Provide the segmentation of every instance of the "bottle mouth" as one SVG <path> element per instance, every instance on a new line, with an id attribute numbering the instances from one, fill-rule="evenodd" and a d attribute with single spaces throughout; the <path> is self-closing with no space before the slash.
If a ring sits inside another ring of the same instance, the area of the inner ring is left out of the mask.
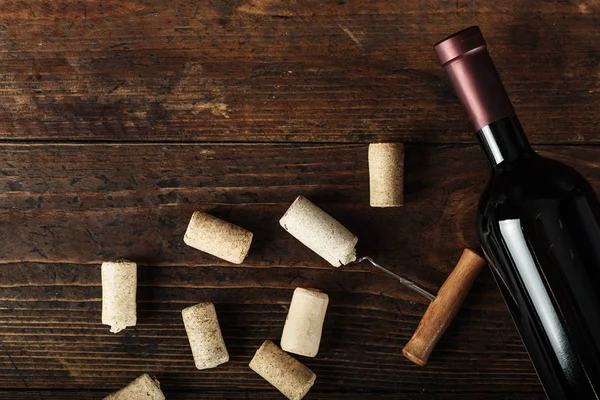
<path id="1" fill-rule="evenodd" d="M 434 46 L 434 50 L 441 64 L 445 66 L 445 65 L 468 52 L 481 47 L 486 47 L 486 43 L 478 26 L 472 26 L 453 34 L 438 42 Z"/>

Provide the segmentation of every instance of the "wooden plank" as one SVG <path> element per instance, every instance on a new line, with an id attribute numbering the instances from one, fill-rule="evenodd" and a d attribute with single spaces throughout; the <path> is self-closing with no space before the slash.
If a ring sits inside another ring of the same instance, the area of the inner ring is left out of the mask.
<path id="1" fill-rule="evenodd" d="M 432 290 L 441 284 L 465 246 L 477 247 L 473 224 L 477 200 L 487 180 L 487 168 L 476 146 L 458 147 L 408 146 L 406 163 L 406 206 L 399 209 L 373 209 L 368 206 L 367 146 L 358 145 L 302 146 L 292 145 L 131 145 L 57 146 L 35 145 L 0 146 L 1 163 L 0 172 L 0 223 L 11 228 L 0 231 L 0 241 L 13 244 L 0 249 L 0 258 L 6 262 L 60 262 L 97 264 L 104 260 L 123 257 L 153 265 L 224 265 L 228 264 L 183 245 L 182 237 L 192 212 L 196 210 L 206 210 L 253 231 L 256 238 L 246 264 L 259 267 L 288 265 L 327 268 L 326 263 L 284 232 L 277 222 L 297 194 L 306 195 L 349 227 L 359 238 L 359 253 L 367 254 L 417 280 Z M 588 147 L 549 147 L 542 150 L 579 168 L 595 185 L 598 181 L 596 150 Z"/>
<path id="2" fill-rule="evenodd" d="M 123 257 L 154 265 L 227 265 L 221 261 L 186 246 L 181 239 L 194 210 L 205 210 L 255 232 L 255 242 L 246 264 L 263 267 L 289 265 L 327 267 L 326 263 L 282 230 L 277 221 L 298 194 L 306 195 L 345 224 L 360 237 L 358 252 L 371 255 L 431 288 L 439 287 L 457 259 L 463 246 L 476 245 L 472 224 L 477 195 L 487 179 L 482 157 L 476 148 L 447 148 L 413 147 L 407 151 L 406 176 L 406 207 L 392 210 L 371 209 L 368 205 L 367 147 L 354 145 L 328 146 L 244 145 L 233 146 L 157 145 L 33 146 L 15 145 L 1 148 L 4 165 L 0 174 L 0 187 L 8 190 L 0 195 L 0 223 L 15 228 L 0 231 L 0 240 L 14 244 L 0 249 L 0 258 L 7 262 L 47 262 L 98 263 L 104 260 Z M 452 163 L 466 171 L 459 180 L 446 169 Z M 390 217 L 403 223 L 388 224 Z M 456 226 L 462 233 L 455 239 Z M 463 158 L 459 165 L 454 158 Z"/>
<path id="3" fill-rule="evenodd" d="M 320 287 L 332 297 L 325 327 L 322 351 L 316 359 L 302 359 L 319 375 L 313 398 L 329 398 L 329 392 L 359 392 L 445 395 L 451 392 L 474 396 L 483 392 L 500 397 L 508 392 L 534 397 L 542 394 L 540 386 L 489 271 L 482 273 L 457 318 L 438 346 L 426 368 L 417 367 L 401 357 L 400 352 L 417 325 L 428 303 L 366 265 L 331 268 L 279 228 L 277 221 L 297 194 L 307 195 L 359 235 L 359 250 L 433 291 L 441 285 L 465 246 L 477 247 L 473 226 L 474 207 L 488 177 L 482 156 L 476 146 L 406 146 L 406 207 L 379 211 L 368 206 L 367 146 L 360 145 L 181 145 L 147 144 L 49 145 L 0 145 L 0 338 L 5 356 L 0 361 L 0 387 L 18 389 L 116 389 L 143 372 L 155 373 L 167 389 L 187 391 L 203 390 L 217 393 L 225 388 L 269 394 L 269 386 L 246 366 L 263 339 L 278 340 L 293 289 L 298 286 Z M 254 231 L 256 240 L 244 265 L 236 267 L 182 245 L 182 236 L 192 211 L 201 208 Z M 138 326 L 115 335 L 100 324 L 101 295 L 99 262 L 124 256 L 139 263 Z M 195 371 L 179 312 L 185 306 L 207 299 L 215 301 L 232 361 L 216 370 Z M 549 146 L 538 150 L 575 166 L 599 189 L 600 171 L 594 146 Z"/>
<path id="4" fill-rule="evenodd" d="M 534 143 L 599 143 L 600 125 L 598 120 L 600 77 L 598 73 L 600 32 L 599 5 L 593 2 L 549 2 L 540 7 L 535 3 L 516 0 L 463 2 L 430 0 L 407 2 L 372 0 L 325 2 L 318 1 L 250 0 L 199 2 L 190 1 L 122 0 L 71 2 L 4 0 L 0 14 L 0 138 L 13 140 L 208 141 L 277 141 L 366 142 L 383 139 L 410 142 L 474 142 L 467 120 L 430 48 L 443 37 L 475 22 L 481 25 L 510 94 Z"/>
<path id="5" fill-rule="evenodd" d="M 48 287 L 45 299 L 32 284 L 11 292 L 12 300 L 1 300 L 13 310 L 1 312 L 1 339 L 30 387 L 111 388 L 123 384 L 142 371 L 154 372 L 167 388 L 216 390 L 234 386 L 240 389 L 269 388 L 264 382 L 247 367 L 252 354 L 265 338 L 276 339 L 280 336 L 292 289 L 272 289 L 261 282 L 261 289 L 221 289 L 214 291 L 203 289 L 201 284 L 171 289 L 159 286 L 142 289 L 139 296 L 139 321 L 137 327 L 115 336 L 99 323 L 100 305 L 98 297 L 72 292 L 69 299 Z M 502 385 L 522 386 L 521 390 L 538 392 L 538 383 L 504 309 L 495 310 L 482 304 L 485 297 L 497 297 L 488 275 L 469 299 L 457 322 L 440 345 L 429 369 L 418 368 L 400 356 L 400 350 L 418 323 L 418 313 L 424 311 L 424 305 L 414 305 L 404 296 L 391 293 L 372 295 L 345 292 L 322 286 L 331 295 L 332 303 L 326 322 L 321 353 L 316 359 L 302 359 L 319 377 L 316 390 L 380 390 L 418 392 L 435 381 L 435 390 L 484 391 L 504 390 Z M 221 324 L 232 360 L 223 367 L 208 371 L 195 371 L 180 315 L 180 309 L 204 298 L 216 300 Z M 0 366 L 0 383 L 9 387 L 21 387 L 20 383 L 3 378 L 10 366 Z M 493 377 L 493 383 L 478 381 L 472 387 L 475 376 Z M 28 306 L 19 299 L 36 297 L 40 301 Z M 67 302 L 74 303 L 72 308 L 59 312 Z M 48 297 L 55 306 L 46 313 Z M 97 283 L 90 290 L 99 294 Z"/>
<path id="6" fill-rule="evenodd" d="M 278 393 L 273 391 L 249 391 L 237 392 L 233 391 L 195 392 L 167 391 L 165 393 L 167 399 L 188 400 L 197 400 L 199 395 L 204 400 L 218 399 L 223 400 L 227 399 L 236 400 L 240 399 L 279 400 L 283 397 Z M 0 398 L 9 398 L 13 400 L 29 400 L 35 398 L 42 398 L 46 400 L 98 400 L 109 394 L 108 390 L 98 391 L 53 391 L 4 391 L 0 390 Z M 354 392 L 346 393 L 321 392 L 317 393 L 310 392 L 304 399 L 312 399 L 345 400 L 354 399 L 361 400 L 365 399 L 394 400 L 408 399 L 415 400 L 432 398 L 430 394 L 403 393 L 399 394 L 373 393 L 358 393 Z M 523 398 L 513 393 L 506 392 L 501 394 L 486 394 L 486 399 L 497 400 L 510 400 Z M 456 393 L 435 393 L 435 399 L 456 399 Z M 461 394 L 461 399 L 481 399 L 480 395 Z M 530 394 L 527 399 L 546 399 L 543 395 Z"/>

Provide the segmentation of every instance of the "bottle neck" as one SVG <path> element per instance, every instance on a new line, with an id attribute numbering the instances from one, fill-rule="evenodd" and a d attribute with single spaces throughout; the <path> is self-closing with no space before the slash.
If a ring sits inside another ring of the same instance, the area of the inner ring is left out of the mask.
<path id="1" fill-rule="evenodd" d="M 477 138 L 487 157 L 490 167 L 495 171 L 509 168 L 512 163 L 518 160 L 535 154 L 527 138 L 517 117 L 511 116 L 502 118 L 483 127 L 477 132 Z"/>
<path id="2" fill-rule="evenodd" d="M 437 43 L 434 48 L 439 60 L 446 70 L 456 94 L 465 108 L 493 170 L 500 170 L 510 167 L 511 163 L 526 156 L 535 154 L 530 145 L 525 135 L 505 89 L 488 52 L 486 43 L 478 27 L 470 27 L 451 36 Z"/>
<path id="3" fill-rule="evenodd" d="M 434 47 L 439 60 L 445 68 L 455 93 L 465 108 L 475 131 L 478 131 L 498 120 L 515 115 L 515 111 L 488 52 L 486 43 L 478 27 L 470 27 L 440 42 Z"/>

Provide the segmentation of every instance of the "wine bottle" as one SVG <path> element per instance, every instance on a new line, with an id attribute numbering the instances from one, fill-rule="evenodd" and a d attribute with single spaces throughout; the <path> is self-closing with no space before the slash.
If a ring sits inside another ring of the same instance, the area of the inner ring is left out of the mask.
<path id="1" fill-rule="evenodd" d="M 567 399 L 571 400 L 598 399 L 600 394 L 600 203 L 591 185 L 573 168 L 539 155 L 530 146 L 488 52 L 486 44 L 478 27 L 471 27 L 442 40 L 434 48 L 439 60 L 445 68 L 457 96 L 464 106 L 491 168 L 491 177 L 478 205 L 477 228 L 484 253 L 545 391 L 549 399 Z"/>

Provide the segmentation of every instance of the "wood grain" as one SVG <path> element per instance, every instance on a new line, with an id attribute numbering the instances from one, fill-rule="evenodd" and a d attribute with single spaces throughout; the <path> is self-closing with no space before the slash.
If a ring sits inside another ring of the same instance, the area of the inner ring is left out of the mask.
<path id="1" fill-rule="evenodd" d="M 55 391 L 51 390 L 37 391 L 23 391 L 17 392 L 0 390 L 0 398 L 9 398 L 13 400 L 28 400 L 42 397 L 47 400 L 97 400 L 110 393 L 106 390 L 68 391 Z M 416 400 L 432 398 L 428 393 L 415 394 L 357 393 L 353 392 L 343 393 L 325 392 L 320 397 L 330 400 L 362 399 L 395 400 L 405 399 Z M 188 400 L 197 400 L 199 395 L 208 400 L 221 399 L 239 400 L 240 396 L 239 392 L 224 391 L 212 392 L 193 392 L 165 391 L 167 399 Z M 243 394 L 243 399 L 280 400 L 281 396 L 278 392 L 248 391 Z M 500 394 L 486 394 L 486 399 L 495 400 L 521 400 L 522 396 L 507 392 Z M 435 398 L 440 400 L 456 398 L 456 394 L 452 392 L 446 393 L 436 393 Z M 481 395 L 473 394 L 461 394 L 461 399 L 480 399 Z M 527 398 L 533 400 L 546 398 L 539 394 L 527 393 Z M 317 398 L 309 394 L 305 399 Z"/>
<path id="2" fill-rule="evenodd" d="M 255 236 L 246 264 L 255 266 L 298 265 L 326 267 L 326 263 L 282 230 L 277 222 L 298 194 L 306 195 L 338 219 L 359 237 L 358 253 L 371 255 L 385 265 L 394 265 L 431 287 L 439 287 L 456 261 L 462 248 L 476 245 L 472 224 L 477 195 L 487 178 L 481 155 L 475 147 L 464 149 L 417 147 L 407 158 L 407 166 L 420 165 L 406 176 L 406 207 L 389 211 L 371 209 L 368 204 L 367 146 L 205 145 L 96 145 L 46 146 L 14 145 L 5 147 L 5 174 L 0 173 L 0 186 L 13 190 L 0 194 L 0 223 L 14 225 L 14 229 L 0 230 L 0 239 L 14 244 L 0 249 L 0 257 L 5 261 L 93 263 L 123 257 L 141 264 L 167 265 L 231 265 L 186 246 L 182 239 L 193 210 L 205 211 L 253 232 Z M 459 167 L 470 171 L 460 180 L 444 171 L 456 156 L 471 153 Z M 418 267 L 439 264 L 441 259 L 447 267 L 442 272 Z M 445 245 L 440 238 L 454 235 L 458 226 L 461 234 Z M 432 255 L 415 260 L 411 256 L 424 249 Z M 386 224 L 390 218 L 404 221 L 399 226 Z M 422 173 L 434 177 L 424 182 Z M 398 247 L 398 237 L 404 238 Z M 402 262 L 411 259 L 411 265 Z"/>
<path id="3" fill-rule="evenodd" d="M 220 0 L 210 1 L 107 0 L 57 2 L 50 0 L 5 0 L 0 13 L 0 138 L 11 140 L 173 141 L 360 142 L 383 140 L 447 143 L 474 141 L 466 118 L 433 54 L 432 45 L 449 34 L 472 24 L 480 25 L 524 125 L 535 143 L 600 143 L 600 84 L 598 43 L 600 39 L 600 8 L 596 2 L 545 2 L 542 8 L 533 1 L 415 1 L 371 0 L 324 2 L 317 0 Z"/>
<path id="4" fill-rule="evenodd" d="M 406 206 L 400 209 L 380 210 L 369 208 L 367 145 L 261 145 L 141 144 L 50 145 L 6 144 L 0 146 L 0 290 L 0 384 L 1 388 L 57 390 L 52 396 L 64 397 L 59 389 L 107 391 L 121 387 L 142 372 L 154 372 L 167 392 L 211 393 L 212 398 L 228 398 L 221 390 L 234 382 L 236 392 L 267 399 L 274 395 L 268 385 L 246 367 L 253 353 L 264 339 L 279 339 L 294 287 L 319 287 L 331 296 L 319 358 L 302 360 L 319 376 L 309 398 L 336 398 L 332 393 L 346 393 L 345 398 L 384 398 L 401 393 L 408 398 L 451 397 L 451 391 L 467 398 L 484 392 L 500 398 L 510 392 L 534 398 L 543 392 L 489 271 L 482 272 L 455 321 L 439 343 L 426 368 L 417 367 L 402 357 L 401 350 L 414 331 L 429 303 L 366 265 L 332 268 L 284 232 L 276 223 L 291 201 L 300 193 L 308 196 L 359 236 L 359 250 L 435 293 L 457 261 L 463 248 L 477 246 L 473 226 L 474 207 L 487 178 L 483 157 L 475 146 L 406 146 Z M 101 299 L 100 261 L 124 256 L 139 263 L 138 326 L 114 336 L 100 323 Z M 252 230 L 256 238 L 245 264 L 236 267 L 183 245 L 182 237 L 190 215 L 199 208 Z M 187 306 L 206 300 L 214 301 L 232 361 L 213 371 L 196 371 L 179 311 Z M 574 165 L 600 189 L 600 166 L 593 146 L 538 147 L 541 153 Z M 85 399 L 92 397 L 84 392 L 73 392 Z"/>

